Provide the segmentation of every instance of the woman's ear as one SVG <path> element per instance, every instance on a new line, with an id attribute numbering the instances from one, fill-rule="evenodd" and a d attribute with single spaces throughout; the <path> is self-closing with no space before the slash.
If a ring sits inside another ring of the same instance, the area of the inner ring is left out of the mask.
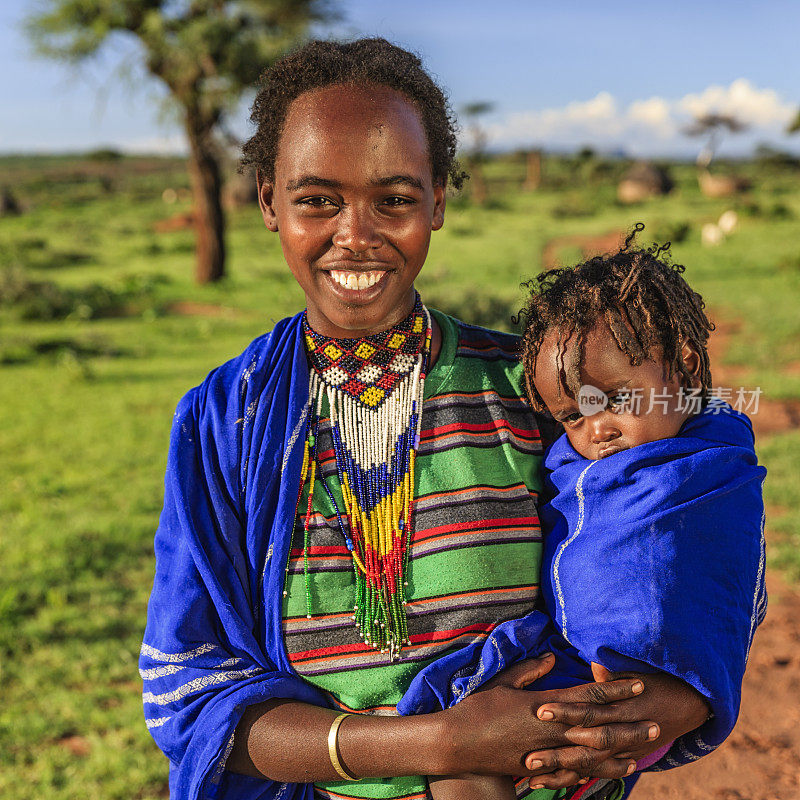
<path id="1" fill-rule="evenodd" d="M 701 360 L 699 353 L 693 343 L 688 340 L 683 343 L 681 353 L 681 357 L 686 373 L 691 376 L 690 383 L 691 388 L 696 388 L 700 386 Z"/>
<path id="2" fill-rule="evenodd" d="M 434 183 L 434 206 L 432 218 L 432 230 L 435 231 L 442 228 L 444 221 L 444 215 L 446 203 L 446 183 Z"/>
<path id="3" fill-rule="evenodd" d="M 274 209 L 274 187 L 273 183 L 265 180 L 258 169 L 256 172 L 256 179 L 258 191 L 258 200 L 265 226 L 271 231 L 278 232 L 278 224 L 276 215 Z"/>

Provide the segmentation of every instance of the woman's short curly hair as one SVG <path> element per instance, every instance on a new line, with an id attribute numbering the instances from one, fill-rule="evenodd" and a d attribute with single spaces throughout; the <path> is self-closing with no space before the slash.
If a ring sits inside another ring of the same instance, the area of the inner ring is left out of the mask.
<path id="1" fill-rule="evenodd" d="M 269 180 L 273 180 L 278 144 L 288 109 L 293 100 L 308 91 L 338 84 L 376 85 L 389 87 L 405 95 L 413 104 L 419 113 L 427 138 L 434 182 L 445 184 L 448 180 L 456 188 L 460 188 L 465 176 L 456 162 L 457 124 L 445 94 L 424 69 L 419 57 L 381 38 L 364 38 L 345 43 L 321 40 L 312 41 L 280 59 L 262 74 L 260 87 L 251 110 L 251 121 L 258 129 L 243 147 L 242 165 L 255 168 Z"/>
<path id="2" fill-rule="evenodd" d="M 645 227 L 638 222 L 620 250 L 612 254 L 597 256 L 575 267 L 549 270 L 530 282 L 531 297 L 520 315 L 525 318 L 522 347 L 522 359 L 532 405 L 539 411 L 544 410 L 544 404 L 533 383 L 532 377 L 540 347 L 548 331 L 556 330 L 576 336 L 575 357 L 565 367 L 566 388 L 576 397 L 580 388 L 580 371 L 584 358 L 585 335 L 602 319 L 606 322 L 619 349 L 628 356 L 632 365 L 638 365 L 657 351 L 668 366 L 670 375 L 679 374 L 691 380 L 681 355 L 684 343 L 691 343 L 699 355 L 701 395 L 708 398 L 711 388 L 711 374 L 707 346 L 709 334 L 714 328 L 705 313 L 703 298 L 690 288 L 682 275 L 686 267 L 671 262 L 668 255 L 669 244 L 642 249 L 631 246 L 635 236 Z"/>

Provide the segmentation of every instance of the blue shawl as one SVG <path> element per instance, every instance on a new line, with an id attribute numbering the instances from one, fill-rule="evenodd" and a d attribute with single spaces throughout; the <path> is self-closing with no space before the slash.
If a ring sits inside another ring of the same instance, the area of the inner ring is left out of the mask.
<path id="1" fill-rule="evenodd" d="M 693 761 L 716 747 L 731 731 L 738 715 L 742 679 L 754 632 L 766 612 L 762 486 L 766 471 L 756 463 L 750 420 L 724 404 L 714 403 L 686 422 L 676 437 L 648 443 L 593 462 L 578 455 L 564 435 L 555 442 L 546 457 L 550 501 L 541 510 L 545 541 L 542 588 L 547 607 L 563 638 L 556 636 L 547 617 L 539 612 L 499 625 L 487 640 L 440 659 L 418 674 L 398 708 L 403 713 L 420 713 L 454 705 L 511 663 L 551 650 L 558 656 L 555 671 L 534 688 L 588 681 L 585 662 L 596 661 L 613 671 L 664 671 L 687 681 L 708 700 L 714 714 L 699 730 L 680 738 L 654 768 L 665 768 Z"/>
<path id="2" fill-rule="evenodd" d="M 289 664 L 281 631 L 282 592 L 300 482 L 308 393 L 308 367 L 302 334 L 301 315 L 279 322 L 273 331 L 254 341 L 242 355 L 218 368 L 179 402 L 173 423 L 165 483 L 165 500 L 155 540 L 156 570 L 140 661 L 147 727 L 170 762 L 170 796 L 184 800 L 220 796 L 244 798 L 313 798 L 312 784 L 281 784 L 224 772 L 235 728 L 246 706 L 272 698 L 289 698 L 324 706 L 328 703 L 316 689 L 300 679 Z"/>

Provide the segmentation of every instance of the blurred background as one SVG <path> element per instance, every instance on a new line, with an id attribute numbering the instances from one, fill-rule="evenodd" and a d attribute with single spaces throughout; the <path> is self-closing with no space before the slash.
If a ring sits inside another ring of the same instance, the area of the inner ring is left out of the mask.
<path id="1" fill-rule="evenodd" d="M 525 295 L 521 284 L 545 267 L 613 249 L 634 222 L 645 222 L 644 241 L 671 242 L 673 257 L 705 300 L 717 327 L 711 343 L 714 384 L 749 402 L 761 460 L 766 464 L 771 608 L 752 653 L 740 725 L 721 750 L 691 768 L 643 779 L 638 797 L 732 800 L 787 800 L 800 796 L 800 386 L 800 77 L 797 50 L 800 6 L 795 2 L 562 3 L 264 0 L 5 0 L 0 10 L 0 535 L 0 796 L 11 798 L 166 798 L 167 765 L 144 729 L 136 663 L 153 571 L 152 537 L 159 513 L 169 427 L 178 397 L 279 319 L 302 308 L 302 294 L 283 263 L 278 240 L 263 228 L 251 177 L 237 173 L 238 146 L 250 133 L 248 109 L 259 72 L 275 58 L 307 37 L 380 35 L 417 52 L 449 93 L 462 127 L 462 162 L 472 176 L 462 193 L 449 196 L 445 228 L 435 235 L 419 287 L 427 303 L 472 322 L 507 330 Z"/>

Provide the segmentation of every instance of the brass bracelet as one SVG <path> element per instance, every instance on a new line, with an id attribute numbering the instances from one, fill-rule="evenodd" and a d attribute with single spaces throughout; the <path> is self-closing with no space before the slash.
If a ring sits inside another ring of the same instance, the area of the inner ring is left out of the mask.
<path id="1" fill-rule="evenodd" d="M 342 713 L 335 718 L 330 728 L 328 736 L 328 748 L 329 756 L 332 766 L 339 776 L 345 780 L 352 781 L 357 781 L 361 779 L 349 774 L 340 761 L 338 750 L 338 730 L 343 720 L 352 714 L 346 713 Z"/>

